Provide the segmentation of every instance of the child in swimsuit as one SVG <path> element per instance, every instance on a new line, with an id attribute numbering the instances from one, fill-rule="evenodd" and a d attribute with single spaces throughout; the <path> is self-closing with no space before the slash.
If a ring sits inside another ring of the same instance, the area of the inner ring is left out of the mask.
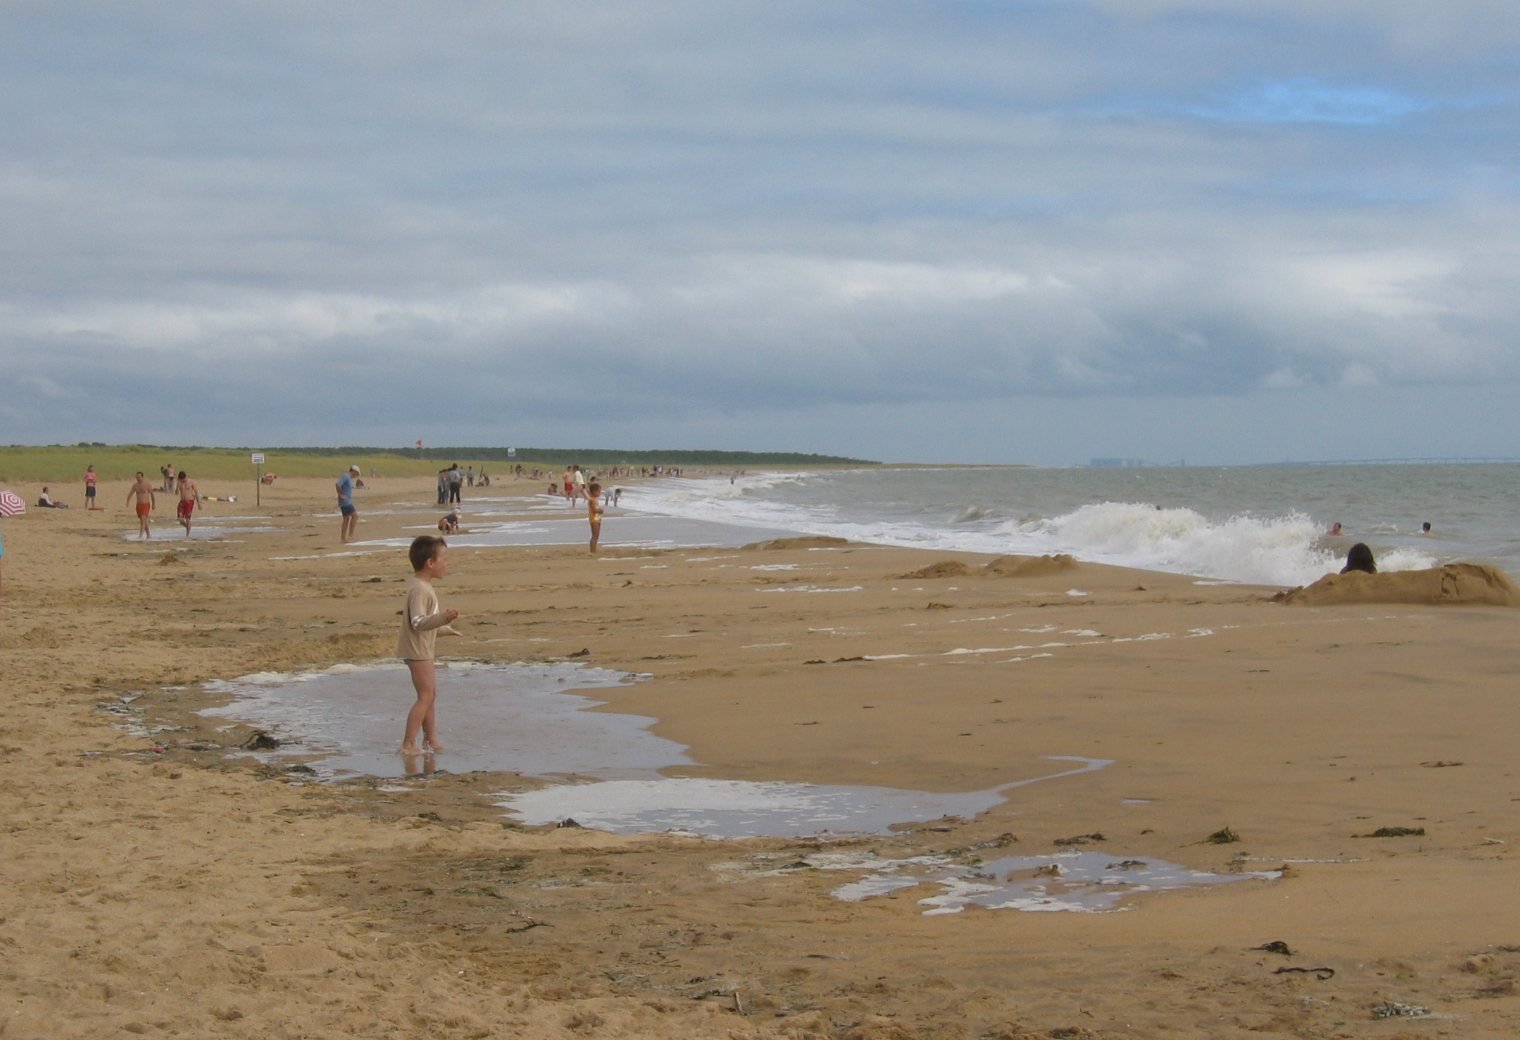
<path id="1" fill-rule="evenodd" d="M 600 483 L 592 482 L 587 489 L 588 519 L 590 527 L 590 552 L 594 555 L 597 551 L 603 514 L 603 508 L 600 500 L 601 488 Z"/>

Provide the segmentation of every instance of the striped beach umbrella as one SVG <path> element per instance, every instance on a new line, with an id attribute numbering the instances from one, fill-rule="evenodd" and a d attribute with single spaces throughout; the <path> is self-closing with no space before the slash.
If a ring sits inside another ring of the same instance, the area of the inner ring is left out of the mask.
<path id="1" fill-rule="evenodd" d="M 26 507 L 23 499 L 8 489 L 0 489 L 0 516 L 13 516 L 25 513 Z"/>

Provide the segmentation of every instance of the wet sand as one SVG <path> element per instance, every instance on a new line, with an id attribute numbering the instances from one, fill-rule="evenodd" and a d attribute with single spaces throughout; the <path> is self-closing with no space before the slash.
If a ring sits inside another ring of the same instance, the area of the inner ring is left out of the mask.
<path id="1" fill-rule="evenodd" d="M 182 541 L 168 509 L 155 516 L 158 541 L 134 542 L 125 484 L 101 487 L 106 513 L 75 509 L 6 520 L 0 663 L 14 722 L 0 742 L 5 809 L 0 896 L 0 1036 L 369 1037 L 1509 1037 L 1520 1034 L 1517 779 L 1513 763 L 1520 609 L 1422 602 L 1273 602 L 1277 589 L 1205 584 L 1174 575 L 864 546 L 781 543 L 765 549 L 620 549 L 617 514 L 608 515 L 598 559 L 577 544 L 458 550 L 440 591 L 467 636 L 441 645 L 461 661 L 572 661 L 651 677 L 594 693 L 614 710 L 658 718 L 652 732 L 686 746 L 694 763 L 672 776 L 974 792 L 1051 772 L 1050 755 L 1113 760 L 1106 768 L 1019 788 L 988 812 L 851 840 L 716 840 L 513 824 L 492 799 L 542 782 L 504 772 L 320 784 L 304 771 L 231 754 L 253 731 L 196 715 L 203 681 L 388 659 L 408 568 L 399 549 L 340 545 L 330 480 L 280 480 L 254 511 L 243 487 L 202 487 L 237 504 L 207 503 L 200 522 L 235 514 L 269 530 Z M 1282 878 L 1135 896 L 1118 912 L 926 911 L 940 889 L 927 884 L 848 902 L 828 857 L 944 857 L 969 866 L 1082 851 L 1224 873 L 1286 869 Z M 360 539 L 405 537 L 433 516 L 429 487 L 379 481 L 360 494 Z M 448 674 L 443 675 L 439 725 L 449 735 Z"/>

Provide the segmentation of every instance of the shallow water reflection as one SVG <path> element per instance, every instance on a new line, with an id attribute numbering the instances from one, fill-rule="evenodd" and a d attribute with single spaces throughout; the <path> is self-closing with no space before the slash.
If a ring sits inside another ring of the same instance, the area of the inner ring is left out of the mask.
<path id="1" fill-rule="evenodd" d="M 1125 858 L 1096 850 L 1027 856 L 1003 857 L 968 865 L 935 856 L 897 860 L 840 856 L 819 859 L 811 864 L 827 870 L 863 871 L 866 876 L 835 889 L 835 897 L 852 902 L 926 885 L 937 887 L 940 893 L 919 900 L 927 915 L 957 913 L 969 906 L 1030 911 L 1071 911 L 1094 912 L 1122 909 L 1122 902 L 1142 893 L 1221 885 L 1247 880 L 1271 880 L 1281 876 L 1280 870 L 1216 874 L 1161 860 Z"/>
<path id="2" fill-rule="evenodd" d="M 572 820 L 585 827 L 626 834 L 672 831 L 714 838 L 793 837 L 886 833 L 896 826 L 951 817 L 971 818 L 1003 802 L 1009 789 L 1095 770 L 1110 764 L 1107 760 L 1057 757 L 1053 760 L 1081 763 L 1076 767 L 1007 784 L 984 791 L 939 793 L 870 786 L 837 786 L 767 781 L 761 782 L 667 778 L 558 786 L 507 795 L 501 804 L 529 825 Z"/>
<path id="3" fill-rule="evenodd" d="M 440 767 L 450 772 L 507 771 L 535 777 L 590 776 L 601 778 L 647 777 L 668 766 L 691 764 L 683 746 L 648 733 L 651 718 L 589 710 L 604 703 L 574 691 L 628 684 L 638 678 L 630 674 L 572 664 L 506 665 L 455 663 L 439 670 L 439 734 L 448 751 L 434 755 L 403 758 L 396 753 L 407 711 L 415 700 L 408 670 L 400 665 L 344 666 L 300 674 L 264 673 L 205 684 L 209 691 L 233 696 L 231 704 L 201 712 L 207 716 L 244 720 L 267 729 L 282 742 L 281 750 L 262 757 L 319 755 L 313 765 L 321 775 L 397 777 Z"/>
<path id="4" fill-rule="evenodd" d="M 745 526 L 663 516 L 626 513 L 608 514 L 604 522 L 602 544 L 610 548 L 738 547 L 752 542 L 797 535 L 793 530 L 755 526 Z M 478 511 L 465 513 L 462 531 L 448 537 L 450 548 L 479 549 L 533 545 L 584 544 L 588 529 L 584 516 L 498 519 Z M 411 535 L 403 538 L 375 539 L 357 543 L 365 546 L 405 548 L 411 542 Z M 436 515 L 416 527 L 419 532 L 436 529 Z"/>
<path id="5" fill-rule="evenodd" d="M 630 683 L 638 676 L 571 664 L 456 664 L 440 671 L 439 728 L 448 749 L 435 755 L 399 756 L 395 750 L 413 695 L 408 672 L 401 666 L 343 666 L 302 674 L 264 673 L 205 684 L 207 690 L 232 696 L 230 704 L 202 711 L 205 716 L 243 720 L 267 729 L 281 742 L 277 751 L 249 752 L 266 760 L 297 756 L 311 758 L 319 776 L 337 778 L 359 775 L 397 777 L 429 772 L 500 771 L 547 779 L 576 778 L 529 792 L 502 792 L 499 804 L 523 824 L 538 825 L 572 820 L 583 826 L 624 834 L 674 831 L 715 838 L 792 837 L 886 833 L 895 826 L 950 817 L 973 817 L 1003 802 L 1013 788 L 1101 769 L 1109 760 L 1052 756 L 1066 767 L 981 791 L 938 793 L 869 786 L 843 786 L 664 777 L 660 770 L 693 763 L 681 745 L 649 733 L 650 718 L 593 710 L 602 703 L 577 691 Z"/>

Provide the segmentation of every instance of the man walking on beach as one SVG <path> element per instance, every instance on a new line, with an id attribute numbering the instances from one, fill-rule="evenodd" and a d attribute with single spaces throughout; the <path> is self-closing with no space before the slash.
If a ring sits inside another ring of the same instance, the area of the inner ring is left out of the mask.
<path id="1" fill-rule="evenodd" d="M 198 501 L 198 491 L 196 483 L 188 477 L 185 471 L 179 471 L 177 477 L 177 487 L 179 498 L 177 509 L 177 518 L 185 530 L 185 538 L 191 538 L 192 515 Z"/>
<path id="2" fill-rule="evenodd" d="M 353 477 L 360 472 L 358 465 L 351 465 L 347 471 L 338 478 L 336 486 L 341 517 L 340 528 L 340 543 L 347 543 L 355 538 L 358 516 L 356 507 L 353 500 L 354 488 Z"/>
<path id="3" fill-rule="evenodd" d="M 137 471 L 134 485 L 128 490 L 127 503 L 132 504 L 135 496 L 135 508 L 139 523 L 139 539 L 151 539 L 151 532 L 149 518 L 151 512 L 156 506 L 155 490 L 142 471 Z"/>

